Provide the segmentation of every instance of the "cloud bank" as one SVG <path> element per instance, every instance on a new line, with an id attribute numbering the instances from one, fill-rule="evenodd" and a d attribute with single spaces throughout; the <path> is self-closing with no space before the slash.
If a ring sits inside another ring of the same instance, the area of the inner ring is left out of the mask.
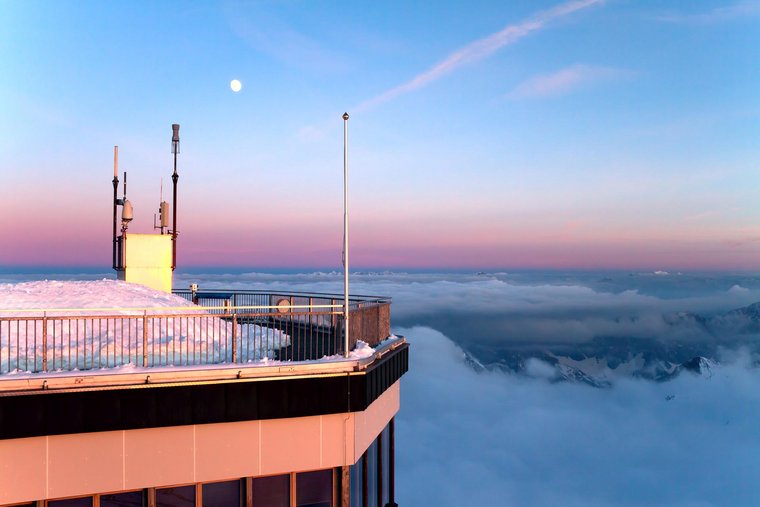
<path id="1" fill-rule="evenodd" d="M 628 379 L 605 391 L 576 384 L 554 384 L 491 372 L 475 373 L 462 362 L 462 351 L 444 335 L 430 328 L 416 327 L 398 330 L 412 342 L 410 371 L 402 380 L 402 405 L 397 424 L 397 485 L 399 505 L 632 506 L 666 506 L 757 505 L 760 499 L 755 477 L 760 463 L 760 434 L 755 429 L 760 416 L 760 377 L 757 370 L 746 369 L 740 362 L 721 369 L 710 378 L 685 375 L 665 384 Z"/>

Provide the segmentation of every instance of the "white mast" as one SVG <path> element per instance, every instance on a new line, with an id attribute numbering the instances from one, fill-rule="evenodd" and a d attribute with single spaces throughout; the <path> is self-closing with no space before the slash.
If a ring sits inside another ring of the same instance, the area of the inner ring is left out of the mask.
<path id="1" fill-rule="evenodd" d="M 349 271 L 348 232 L 348 221 L 349 217 L 348 208 L 348 165 L 347 142 L 347 124 L 349 117 L 347 112 L 343 114 L 344 126 L 344 237 L 343 254 L 344 276 L 344 356 L 349 357 L 349 328 L 349 283 L 348 276 Z"/>

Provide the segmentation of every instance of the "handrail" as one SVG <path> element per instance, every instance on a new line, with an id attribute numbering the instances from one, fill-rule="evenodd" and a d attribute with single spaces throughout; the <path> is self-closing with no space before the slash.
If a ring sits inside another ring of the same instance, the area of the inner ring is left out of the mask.
<path id="1" fill-rule="evenodd" d="M 340 295 L 302 292 L 238 291 L 217 290 L 226 303 L 239 302 L 250 304 L 219 305 L 220 298 L 203 298 L 212 291 L 195 293 L 197 305 L 172 307 L 0 309 L 0 375 L 21 371 L 39 373 L 120 367 L 131 364 L 146 367 L 246 363 L 271 360 L 284 361 L 301 361 L 332 357 L 345 352 L 343 340 L 345 325 Z M 390 335 L 390 297 L 352 296 L 350 306 L 350 351 L 359 339 L 373 345 Z M 181 296 L 193 299 L 192 291 L 175 291 Z"/>
<path id="2" fill-rule="evenodd" d="M 0 312 L 14 312 L 25 313 L 40 312 L 44 313 L 59 312 L 83 312 L 90 311 L 94 312 L 109 311 L 131 311 L 138 312 L 163 310 L 174 311 L 188 311 L 188 313 L 183 313 L 180 315 L 191 315 L 195 312 L 206 310 L 231 310 L 260 309 L 283 310 L 309 308 L 343 308 L 343 305 L 253 305 L 231 306 L 197 306 L 163 307 L 111 307 L 57 308 L 47 309 L 43 308 L 27 309 L 0 309 Z M 86 315 L 66 315 L 64 316 L 81 317 Z M 5 319 L 5 317 L 0 316 L 0 319 Z M 115 316 L 126 316 L 123 314 Z"/>

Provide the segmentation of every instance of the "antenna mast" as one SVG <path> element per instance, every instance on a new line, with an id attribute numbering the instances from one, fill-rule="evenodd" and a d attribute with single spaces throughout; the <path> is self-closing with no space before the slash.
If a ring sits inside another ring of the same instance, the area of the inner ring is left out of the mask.
<path id="1" fill-rule="evenodd" d="M 347 141 L 347 127 L 349 116 L 347 112 L 342 117 L 344 121 L 344 234 L 343 255 L 344 277 L 344 356 L 349 357 L 349 346 L 350 342 L 349 337 L 349 282 L 348 278 L 349 268 L 348 235 L 348 220 L 349 216 L 348 209 L 348 164 Z"/>
<path id="2" fill-rule="evenodd" d="M 172 124 L 172 152 L 174 156 L 174 170 L 172 175 L 173 187 L 173 214 L 172 237 L 172 263 L 171 267 L 173 271 L 176 266 L 176 255 L 177 225 L 177 183 L 179 177 L 177 171 L 177 156 L 180 150 L 179 124 Z"/>
<path id="3" fill-rule="evenodd" d="M 113 238 L 112 257 L 112 268 L 117 270 L 117 214 L 118 198 L 117 194 L 119 181 L 118 178 L 118 146 L 114 146 L 114 174 L 112 182 L 113 184 Z"/>

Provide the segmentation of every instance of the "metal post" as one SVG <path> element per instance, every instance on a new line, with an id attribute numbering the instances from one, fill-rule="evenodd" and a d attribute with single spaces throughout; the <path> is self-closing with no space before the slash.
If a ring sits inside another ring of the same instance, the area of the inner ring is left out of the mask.
<path id="1" fill-rule="evenodd" d="M 114 146 L 114 176 L 112 181 L 113 185 L 113 242 L 113 260 L 112 265 L 113 269 L 117 269 L 117 210 L 118 200 L 117 191 L 119 182 L 118 177 L 118 146 Z"/>
<path id="2" fill-rule="evenodd" d="M 143 367 L 148 367 L 148 344 L 147 321 L 147 309 L 143 316 L 143 335 L 142 339 L 143 343 Z M 160 349 L 159 354 L 160 356 Z"/>
<path id="3" fill-rule="evenodd" d="M 172 139 L 172 152 L 174 156 L 174 170 L 172 175 L 173 187 L 173 201 L 172 205 L 173 209 L 172 242 L 172 270 L 176 269 L 176 258 L 177 222 L 177 183 L 179 177 L 177 171 L 177 155 L 179 152 L 179 124 L 173 124 L 172 127 L 173 132 Z"/>
<path id="4" fill-rule="evenodd" d="M 350 466 L 341 466 L 341 493 L 339 505 L 341 507 L 350 507 L 351 495 L 351 491 Z"/>
<path id="5" fill-rule="evenodd" d="M 42 327 L 43 325 L 42 334 L 42 371 L 47 373 L 47 365 L 48 361 L 47 354 L 47 319 L 46 312 L 43 312 L 43 318 Z"/>
<path id="6" fill-rule="evenodd" d="M 347 125 L 349 117 L 347 112 L 343 114 L 344 126 L 344 238 L 343 253 L 344 275 L 344 357 L 348 357 L 350 352 L 349 347 L 350 342 L 349 337 L 349 283 L 348 276 L 349 270 L 348 233 L 348 221 L 349 217 L 348 208 L 348 165 L 347 142 Z"/>
<path id="7" fill-rule="evenodd" d="M 237 347 L 237 317 L 236 313 L 232 313 L 232 318 L 232 363 L 236 363 Z"/>

